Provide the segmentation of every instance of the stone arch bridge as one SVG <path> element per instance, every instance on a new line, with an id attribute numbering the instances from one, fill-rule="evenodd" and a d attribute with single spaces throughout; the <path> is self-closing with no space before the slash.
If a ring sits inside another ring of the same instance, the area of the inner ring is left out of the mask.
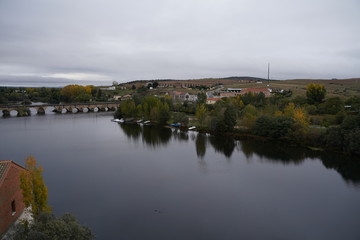
<path id="1" fill-rule="evenodd" d="M 4 117 L 10 116 L 10 112 L 15 110 L 17 112 L 17 116 L 26 116 L 30 115 L 30 109 L 35 110 L 37 114 L 45 114 L 47 108 L 53 108 L 53 112 L 61 113 L 65 113 L 70 112 L 68 113 L 85 112 L 110 111 L 115 111 L 120 103 L 108 102 L 99 102 L 97 103 L 81 103 L 61 104 L 57 104 L 35 105 L 12 105 L 0 106 L 0 111 L 2 111 Z"/>

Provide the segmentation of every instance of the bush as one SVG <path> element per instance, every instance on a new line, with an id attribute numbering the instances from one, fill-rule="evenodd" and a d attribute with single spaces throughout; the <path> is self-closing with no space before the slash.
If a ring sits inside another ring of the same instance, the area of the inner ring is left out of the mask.
<path id="1" fill-rule="evenodd" d="M 188 116 L 184 113 L 180 112 L 182 113 L 174 113 L 173 116 L 173 121 L 176 123 L 181 123 L 182 126 L 187 126 L 189 122 L 189 120 Z"/>
<path id="2" fill-rule="evenodd" d="M 89 228 L 79 224 L 74 216 L 68 213 L 57 219 L 53 214 L 46 213 L 42 213 L 35 219 L 33 223 L 29 224 L 28 222 L 23 223 L 16 226 L 15 233 L 9 238 L 15 240 L 79 240 L 87 240 L 94 239 L 94 236 Z"/>
<path id="3" fill-rule="evenodd" d="M 360 128 L 357 128 L 353 130 L 348 132 L 345 136 L 345 148 L 347 152 L 354 154 L 360 154 Z"/>
<path id="4" fill-rule="evenodd" d="M 295 122 L 289 117 L 283 116 L 271 116 L 263 115 L 256 119 L 253 129 L 254 133 L 257 135 L 274 138 L 280 138 L 286 136 L 289 131 Z"/>

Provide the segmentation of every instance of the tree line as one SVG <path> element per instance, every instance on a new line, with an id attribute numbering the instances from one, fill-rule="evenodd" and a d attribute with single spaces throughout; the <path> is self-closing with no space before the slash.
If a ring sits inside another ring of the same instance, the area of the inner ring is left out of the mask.
<path id="1" fill-rule="evenodd" d="M 39 88 L 20 88 L 4 87 L 0 87 L 0 104 L 11 104 L 18 103 L 26 105 L 35 102 L 41 102 L 53 104 L 57 104 L 61 102 L 71 103 L 72 102 L 78 102 L 101 101 L 107 101 L 108 97 L 101 89 L 92 85 L 85 86 L 77 85 L 68 85 L 62 88 L 47 88 L 43 87 Z"/>
<path id="2" fill-rule="evenodd" d="M 185 102 L 174 102 L 170 96 L 160 97 L 151 96 L 143 97 L 134 94 L 133 99 L 121 102 L 114 117 L 121 118 L 143 118 L 159 124 L 176 123 L 187 125 L 189 122 L 200 130 L 221 134 L 255 135 L 268 138 L 290 141 L 305 145 L 314 147 L 329 148 L 354 154 L 360 154 L 360 97 L 352 97 L 345 100 L 338 97 L 326 97 L 326 88 L 320 84 L 308 84 L 305 96 L 290 97 L 287 93 L 275 93 L 270 97 L 266 97 L 263 93 L 255 94 L 250 92 L 246 94 L 233 97 L 224 98 L 212 105 L 207 104 L 202 92 L 197 103 Z"/>

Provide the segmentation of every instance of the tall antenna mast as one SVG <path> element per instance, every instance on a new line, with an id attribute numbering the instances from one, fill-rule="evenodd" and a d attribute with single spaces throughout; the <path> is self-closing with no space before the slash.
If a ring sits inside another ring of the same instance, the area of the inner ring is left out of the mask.
<path id="1" fill-rule="evenodd" d="M 270 67 L 270 63 L 268 63 L 268 87 L 269 85 L 269 81 Z"/>

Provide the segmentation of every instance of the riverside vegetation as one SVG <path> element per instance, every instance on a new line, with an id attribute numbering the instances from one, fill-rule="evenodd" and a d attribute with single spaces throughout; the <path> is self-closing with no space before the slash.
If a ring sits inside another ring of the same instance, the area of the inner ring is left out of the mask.
<path id="1" fill-rule="evenodd" d="M 174 102 L 170 96 L 157 97 L 153 96 L 143 96 L 139 94 L 134 94 L 132 99 L 120 102 L 119 107 L 115 114 L 116 118 L 134 119 L 142 118 L 158 124 L 180 123 L 184 126 L 191 124 L 195 126 L 201 131 L 205 131 L 217 134 L 233 135 L 238 137 L 247 136 L 258 136 L 264 139 L 277 139 L 320 149 L 329 149 L 359 155 L 360 151 L 360 97 L 354 96 L 344 100 L 338 97 L 332 97 L 326 98 L 326 88 L 320 84 L 309 84 L 306 89 L 306 96 L 291 97 L 287 94 L 276 93 L 267 99 L 263 93 L 255 94 L 251 93 L 225 98 L 213 105 L 206 104 L 206 97 L 204 93 L 199 93 L 198 103 L 184 102 Z"/>
<path id="2" fill-rule="evenodd" d="M 297 92 L 300 88 L 299 84 L 307 81 L 299 81 L 296 87 L 282 93 L 273 93 L 271 97 L 265 98 L 264 94 L 254 94 L 250 93 L 232 98 L 224 98 L 213 105 L 206 105 L 206 94 L 198 91 L 198 102 L 174 102 L 171 97 L 166 95 L 161 97 L 148 96 L 162 93 L 156 90 L 149 91 L 149 87 L 136 87 L 132 85 L 131 89 L 122 90 L 118 85 L 115 91 L 104 91 L 99 87 L 90 86 L 70 85 L 60 88 L 0 88 L 0 104 L 7 104 L 18 103 L 29 104 L 36 101 L 52 103 L 71 102 L 108 101 L 116 94 L 132 94 L 132 99 L 120 102 L 120 106 L 114 116 L 128 118 L 143 118 L 159 124 L 180 123 L 184 126 L 190 124 L 197 126 L 197 129 L 218 134 L 230 134 L 238 136 L 259 136 L 265 138 L 283 140 L 317 148 L 325 148 L 360 155 L 360 97 L 356 94 L 346 95 L 335 95 L 335 90 L 331 88 L 331 92 L 328 97 L 324 84 L 307 84 L 306 91 L 294 94 L 291 92 Z M 19 109 L 21 116 L 30 116 L 29 108 Z M 343 80 L 327 83 L 327 87 L 342 85 Z M 283 81 L 275 81 L 273 85 L 282 86 Z M 352 86 L 353 93 L 357 89 L 355 81 Z"/>

